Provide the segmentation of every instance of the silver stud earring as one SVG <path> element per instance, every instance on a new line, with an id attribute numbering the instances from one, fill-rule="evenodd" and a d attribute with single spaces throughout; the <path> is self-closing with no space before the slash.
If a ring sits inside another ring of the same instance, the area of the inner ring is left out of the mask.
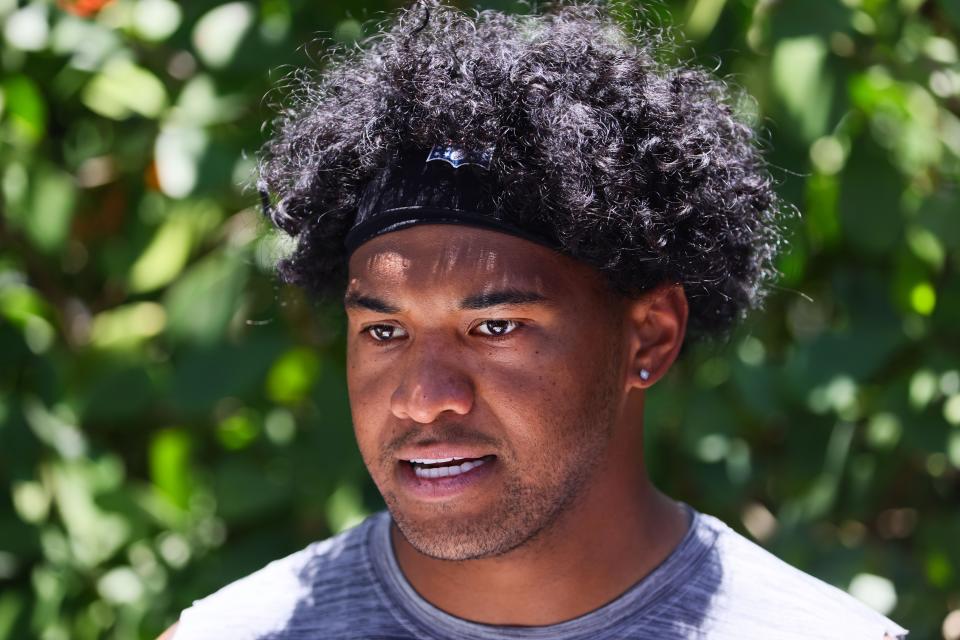
<path id="1" fill-rule="evenodd" d="M 646 369 L 641 369 L 640 371 L 640 375 L 641 379 L 645 381 L 649 379 L 650 377 L 650 372 Z"/>

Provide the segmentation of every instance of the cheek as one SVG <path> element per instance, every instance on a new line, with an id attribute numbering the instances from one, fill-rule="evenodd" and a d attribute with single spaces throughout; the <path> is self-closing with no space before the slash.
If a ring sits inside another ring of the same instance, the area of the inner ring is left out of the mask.
<path id="1" fill-rule="evenodd" d="M 517 352 L 514 359 L 497 363 L 488 363 L 478 388 L 493 411 L 499 414 L 504 424 L 515 425 L 517 433 L 541 440 L 546 448 L 556 442 L 556 438 L 573 434 L 585 428 L 592 412 L 599 408 L 597 403 L 608 404 L 613 400 L 618 375 L 610 335 L 581 329 L 540 343 L 533 347 Z"/>
<path id="2" fill-rule="evenodd" d="M 353 365 L 348 362 L 347 377 L 348 396 L 354 431 L 361 454 L 369 464 L 378 453 L 380 434 L 388 418 L 390 391 L 386 377 L 370 371 L 369 367 Z"/>
<path id="3" fill-rule="evenodd" d="M 566 350 L 547 347 L 540 347 L 529 350 L 519 351 L 512 358 L 486 362 L 477 372 L 477 392 L 480 399 L 505 427 L 507 437 L 519 447 L 528 448 L 528 454 L 539 448 L 549 448 L 557 435 L 569 426 L 583 401 L 579 367 Z"/>
<path id="4" fill-rule="evenodd" d="M 350 403 L 354 412 L 366 412 L 382 403 L 382 396 L 391 394 L 389 390 L 391 367 L 382 360 L 365 354 L 361 355 L 353 345 L 348 345 L 346 361 L 346 378 Z"/>
<path id="5" fill-rule="evenodd" d="M 475 378 L 478 396 L 495 411 L 499 413 L 535 413 L 553 403 L 562 392 L 562 382 L 559 376 L 554 373 L 548 361 L 526 359 L 515 363 L 488 363 L 479 369 Z"/>
<path id="6" fill-rule="evenodd" d="M 549 332 L 513 351 L 509 351 L 501 357 L 496 354 L 483 364 L 483 378 L 487 386 L 503 396 L 515 398 L 525 403 L 534 398 L 543 403 L 564 404 L 580 395 L 585 380 L 593 379 L 607 366 L 599 352 L 605 350 L 600 347 L 601 337 L 580 329 L 563 332 Z"/>

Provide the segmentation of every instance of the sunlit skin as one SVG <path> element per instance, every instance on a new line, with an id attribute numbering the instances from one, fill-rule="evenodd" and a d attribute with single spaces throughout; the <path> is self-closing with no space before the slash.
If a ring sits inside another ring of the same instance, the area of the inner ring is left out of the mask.
<path id="1" fill-rule="evenodd" d="M 489 624 L 544 625 L 572 619 L 611 601 L 655 568 L 677 545 L 689 526 L 681 507 L 657 491 L 646 478 L 642 443 L 644 391 L 665 373 L 676 357 L 684 337 L 688 306 L 681 286 L 666 284 L 635 300 L 613 295 L 597 270 L 525 239 L 487 230 L 457 225 L 419 225 L 373 238 L 351 256 L 345 301 L 348 316 L 347 375 L 355 431 L 360 451 L 394 518 L 393 543 L 400 566 L 414 588 L 436 606 L 458 617 Z M 491 460 L 467 486 L 436 494 L 419 490 L 406 459 L 449 453 Z M 646 381 L 639 376 L 641 368 L 652 373 Z"/>

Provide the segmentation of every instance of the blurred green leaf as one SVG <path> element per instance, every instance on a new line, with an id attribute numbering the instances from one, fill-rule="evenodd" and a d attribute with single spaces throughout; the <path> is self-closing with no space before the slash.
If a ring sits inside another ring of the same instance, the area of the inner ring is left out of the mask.
<path id="1" fill-rule="evenodd" d="M 807 186 L 805 216 L 806 223 L 804 227 L 813 245 L 819 249 L 836 245 L 842 236 L 838 210 L 840 187 L 837 179 L 831 175 L 813 175 L 807 181 Z"/>
<path id="2" fill-rule="evenodd" d="M 196 186 L 199 178 L 199 166 L 201 158 L 207 147 L 208 141 L 207 135 L 202 129 L 192 126 L 168 126 L 162 129 L 156 140 L 155 155 L 158 184 L 164 193 L 175 198 L 183 198 L 191 194 Z"/>
<path id="3" fill-rule="evenodd" d="M 26 183 L 20 182 L 19 168 L 9 167 L 7 177 L 16 176 L 17 185 L 5 180 L 6 193 L 9 207 L 9 220 L 24 230 L 27 236 L 36 247 L 46 253 L 52 253 L 61 248 L 68 236 L 76 202 L 76 189 L 70 175 L 50 165 L 43 164 L 34 168 Z"/>
<path id="4" fill-rule="evenodd" d="M 120 35 L 115 30 L 104 24 L 70 15 L 60 15 L 51 34 L 51 49 L 59 55 L 69 56 L 70 67 L 87 72 L 94 72 L 100 70 L 106 61 L 123 49 L 123 42 Z"/>
<path id="5" fill-rule="evenodd" d="M 221 95 L 217 88 L 213 77 L 208 74 L 199 74 L 187 82 L 179 95 L 170 120 L 186 126 L 208 125 L 231 121 L 239 116 L 245 107 L 241 95 Z"/>
<path id="6" fill-rule="evenodd" d="M 944 246 L 954 250 L 960 249 L 960 216 L 955 212 L 958 200 L 957 190 L 949 191 L 945 189 L 937 191 L 921 205 L 918 216 L 919 222 L 933 234 L 938 242 L 942 242 Z"/>
<path id="7" fill-rule="evenodd" d="M 122 366 L 111 370 L 88 381 L 89 386 L 82 390 L 81 413 L 84 420 L 116 423 L 137 418 L 151 403 L 157 390 L 157 382 L 145 368 L 136 366 Z"/>
<path id="8" fill-rule="evenodd" d="M 117 120 L 122 120 L 135 114 L 149 118 L 157 118 L 167 106 L 167 93 L 163 83 L 149 70 L 139 66 L 126 59 L 116 58 L 106 63 L 101 72 L 94 76 L 83 90 L 82 101 L 93 111 L 105 117 Z"/>
<path id="9" fill-rule="evenodd" d="M 15 49 L 27 52 L 42 51 L 47 45 L 49 34 L 49 10 L 46 3 L 36 2 L 31 2 L 13 12 L 5 18 L 3 33 L 6 41 Z"/>
<path id="10" fill-rule="evenodd" d="M 187 508 L 193 489 L 192 472 L 190 466 L 192 442 L 188 433 L 179 428 L 166 428 L 155 433 L 150 441 L 149 454 L 151 479 L 155 487 L 172 503 L 182 508 Z"/>
<path id="11" fill-rule="evenodd" d="M 779 41 L 816 34 L 828 34 L 847 31 L 851 25 L 851 3 L 828 1 L 817 2 L 816 11 L 811 11 L 809 5 L 795 2 L 785 2 L 773 4 L 769 9 L 771 13 L 770 18 L 772 25 L 771 31 L 774 40 Z"/>
<path id="12" fill-rule="evenodd" d="M 170 37 L 180 26 L 183 12 L 179 4 L 170 0 L 138 0 L 133 10 L 133 25 L 138 36 L 149 41 L 162 41 Z"/>
<path id="13" fill-rule="evenodd" d="M 368 515 L 363 506 L 360 493 L 354 485 L 348 484 L 342 484 L 330 496 L 327 503 L 327 516 L 331 524 L 333 531 L 339 532 L 358 524 Z"/>
<path id="14" fill-rule="evenodd" d="M 18 75 L 4 79 L 0 85 L 0 112 L 9 120 L 14 132 L 14 136 L 20 138 L 29 143 L 35 143 L 45 136 L 47 115 L 47 108 L 39 89 L 35 83 L 25 76 Z"/>
<path id="15" fill-rule="evenodd" d="M 165 330 L 167 322 L 167 314 L 162 306 L 154 302 L 136 302 L 99 313 L 92 320 L 90 338 L 93 345 L 99 348 L 126 348 L 138 346 L 142 341 L 158 335 Z"/>
<path id="16" fill-rule="evenodd" d="M 317 379 L 320 369 L 320 362 L 315 353 L 305 348 L 298 348 L 288 352 L 276 361 L 270 371 L 267 378 L 267 394 L 275 402 L 283 404 L 296 404 L 304 399 Z"/>
<path id="17" fill-rule="evenodd" d="M 141 293 L 157 289 L 166 285 L 176 278 L 186 265 L 189 257 L 193 236 L 190 219 L 184 216 L 169 217 L 157 231 L 150 244 L 133 265 L 130 272 L 130 288 L 132 292 Z"/>
<path id="18" fill-rule="evenodd" d="M 96 505 L 95 498 L 96 489 L 90 465 L 82 462 L 55 464 L 50 470 L 54 489 L 54 499 L 69 536 L 69 554 L 83 568 L 92 568 L 103 562 L 119 550 L 127 539 L 130 531 L 128 522 L 116 514 L 105 513 Z"/>
<path id="19" fill-rule="evenodd" d="M 171 397 L 171 402 L 178 410 L 191 414 L 208 409 L 222 397 L 245 397 L 251 395 L 251 390 L 260 387 L 270 365 L 284 346 L 275 336 L 259 335 L 237 345 L 227 344 L 191 349 L 177 361 Z"/>
<path id="20" fill-rule="evenodd" d="M 852 246 L 868 253 L 881 254 L 889 251 L 899 243 L 902 237 L 904 223 L 900 208 L 903 189 L 902 179 L 896 171 L 868 141 L 864 140 L 855 145 L 841 182 L 840 217 L 847 240 Z"/>
<path id="21" fill-rule="evenodd" d="M 833 84 L 826 66 L 827 47 L 823 40 L 816 35 L 780 40 L 774 50 L 771 68 L 773 76 L 773 85 L 786 107 L 789 114 L 798 124 L 805 140 L 812 141 L 825 133 L 832 105 Z"/>
<path id="22" fill-rule="evenodd" d="M 29 287 L 18 283 L 9 283 L 5 286 L 0 285 L 0 310 L 6 319 L 23 328 L 31 318 L 40 317 L 47 318 L 51 315 L 49 306 L 40 293 Z"/>
<path id="23" fill-rule="evenodd" d="M 221 338 L 237 311 L 241 293 L 247 274 L 247 266 L 236 256 L 224 253 L 207 257 L 190 270 L 170 288 L 165 301 L 168 317 L 170 335 L 178 339 L 210 344 Z"/>
<path id="24" fill-rule="evenodd" d="M 226 66 L 234 57 L 244 37 L 253 25 L 255 13 L 252 5 L 246 2 L 229 2 L 218 6 L 208 12 L 197 21 L 193 34 L 193 43 L 200 58 L 210 67 L 219 68 Z"/>
<path id="25" fill-rule="evenodd" d="M 334 40 L 346 44 L 351 44 L 361 39 L 363 35 L 362 25 L 357 20 L 344 20 L 337 24 L 333 34 Z"/>
<path id="26" fill-rule="evenodd" d="M 5 639 L 10 639 L 14 638 L 13 633 L 17 620 L 23 612 L 26 604 L 23 598 L 17 592 L 9 591 L 0 595 L 0 638 Z"/>
<path id="27" fill-rule="evenodd" d="M 220 441 L 227 449 L 238 450 L 246 448 L 255 441 L 260 431 L 260 418 L 256 413 L 250 410 L 242 410 L 234 413 L 220 422 L 217 428 L 217 434 Z"/>

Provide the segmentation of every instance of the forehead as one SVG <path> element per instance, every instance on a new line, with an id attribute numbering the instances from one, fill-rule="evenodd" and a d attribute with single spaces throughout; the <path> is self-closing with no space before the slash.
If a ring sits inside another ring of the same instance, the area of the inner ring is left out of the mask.
<path id="1" fill-rule="evenodd" d="M 376 237 L 358 248 L 350 259 L 348 291 L 359 289 L 409 290 L 424 293 L 502 286 L 523 286 L 545 295 L 565 293 L 581 287 L 596 288 L 601 277 L 590 267 L 541 245 L 504 233 L 462 225 L 418 225 Z"/>

